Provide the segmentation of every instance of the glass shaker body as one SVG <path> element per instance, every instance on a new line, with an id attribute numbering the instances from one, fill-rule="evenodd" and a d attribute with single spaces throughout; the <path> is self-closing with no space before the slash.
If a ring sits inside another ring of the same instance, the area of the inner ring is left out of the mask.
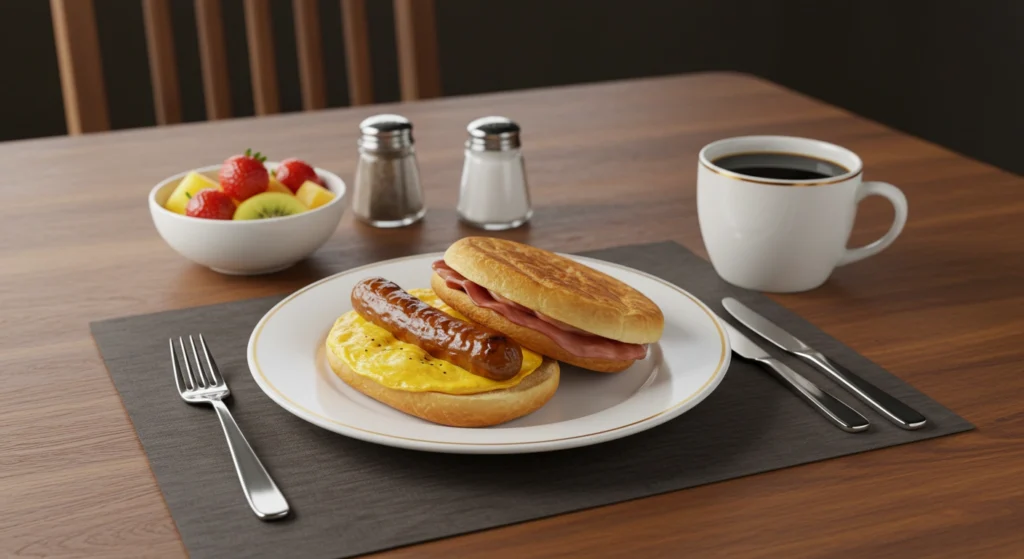
<path id="1" fill-rule="evenodd" d="M 372 226 L 384 228 L 402 227 L 414 223 L 423 217 L 426 211 L 411 132 L 411 126 L 406 119 L 397 115 L 378 115 L 365 120 L 361 125 L 362 135 L 359 141 L 359 157 L 354 180 L 352 210 L 358 219 Z"/>
<path id="2" fill-rule="evenodd" d="M 466 143 L 464 164 L 457 209 L 461 220 L 469 225 L 491 231 L 507 230 L 521 226 L 531 218 L 532 211 L 526 174 L 525 162 L 520 147 L 519 126 L 508 118 L 491 116 L 475 120 L 467 127 L 469 138 Z"/>
<path id="3" fill-rule="evenodd" d="M 524 157 L 519 149 L 500 151 L 476 151 L 466 148 L 457 210 L 461 219 L 468 224 L 485 230 L 496 231 L 519 227 L 530 219 L 532 212 L 526 177 Z"/>

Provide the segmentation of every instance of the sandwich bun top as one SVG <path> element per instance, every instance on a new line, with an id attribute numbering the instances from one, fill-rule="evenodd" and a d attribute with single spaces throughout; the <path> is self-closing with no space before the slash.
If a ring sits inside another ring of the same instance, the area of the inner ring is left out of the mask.
<path id="1" fill-rule="evenodd" d="M 664 325 L 663 314 L 658 306 L 637 290 L 603 273 L 564 257 L 538 248 L 506 240 L 484 237 L 466 237 L 452 244 L 444 255 L 445 263 L 471 281 L 499 295 L 555 320 L 592 334 L 627 343 L 643 344 L 656 342 L 661 336 Z"/>

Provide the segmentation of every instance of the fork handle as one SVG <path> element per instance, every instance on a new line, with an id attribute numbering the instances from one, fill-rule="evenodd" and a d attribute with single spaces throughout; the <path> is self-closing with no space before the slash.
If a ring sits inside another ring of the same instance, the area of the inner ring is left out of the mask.
<path id="1" fill-rule="evenodd" d="M 245 496 L 254 513 L 262 520 L 271 520 L 282 518 L 288 514 L 289 508 L 287 501 L 268 473 L 242 433 L 225 404 L 219 400 L 211 400 L 225 434 L 230 452 Z"/>

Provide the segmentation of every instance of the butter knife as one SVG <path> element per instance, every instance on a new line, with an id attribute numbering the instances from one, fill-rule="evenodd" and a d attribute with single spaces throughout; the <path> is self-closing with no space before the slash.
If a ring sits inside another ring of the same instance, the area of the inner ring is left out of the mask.
<path id="1" fill-rule="evenodd" d="M 852 392 L 859 398 L 889 420 L 903 429 L 914 430 L 922 427 L 928 422 L 924 416 L 909 406 L 850 371 L 809 346 L 734 298 L 726 298 L 721 301 L 725 309 L 736 319 L 750 329 L 782 349 L 812 364 Z"/>
<path id="2" fill-rule="evenodd" d="M 842 430 L 849 432 L 862 432 L 870 426 L 868 420 L 847 405 L 773 357 L 738 330 L 724 321 L 720 321 L 726 329 L 734 352 L 741 357 L 758 363 L 774 374 L 784 384 Z"/>

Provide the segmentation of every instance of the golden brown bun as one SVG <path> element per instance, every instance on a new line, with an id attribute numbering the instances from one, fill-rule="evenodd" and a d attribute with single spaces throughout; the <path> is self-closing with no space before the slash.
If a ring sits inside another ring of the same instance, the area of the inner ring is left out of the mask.
<path id="1" fill-rule="evenodd" d="M 496 312 L 476 305 L 464 291 L 448 288 L 443 278 L 435 273 L 431 279 L 432 289 L 444 302 L 467 317 L 473 322 L 496 330 L 510 337 L 525 347 L 550 358 L 594 371 L 612 373 L 621 371 L 629 367 L 634 361 L 620 361 L 577 357 L 567 352 L 547 336 L 538 331 L 515 324 Z"/>
<path id="2" fill-rule="evenodd" d="M 466 237 L 452 244 L 444 255 L 444 261 L 452 268 L 470 280 L 504 297 L 546 316 L 593 334 L 626 343 L 644 344 L 660 340 L 664 325 L 663 314 L 657 305 L 638 291 L 616 279 L 569 259 L 541 249 L 506 240 L 484 237 Z"/>
<path id="3" fill-rule="evenodd" d="M 546 358 L 539 367 L 514 387 L 476 394 L 456 395 L 434 392 L 411 392 L 389 388 L 371 379 L 355 373 L 331 351 L 326 351 L 332 369 L 343 381 L 357 390 L 383 403 L 401 411 L 435 423 L 458 427 L 484 427 L 500 424 L 526 415 L 540 408 L 554 395 L 559 383 L 559 364 L 555 361 Z"/>

